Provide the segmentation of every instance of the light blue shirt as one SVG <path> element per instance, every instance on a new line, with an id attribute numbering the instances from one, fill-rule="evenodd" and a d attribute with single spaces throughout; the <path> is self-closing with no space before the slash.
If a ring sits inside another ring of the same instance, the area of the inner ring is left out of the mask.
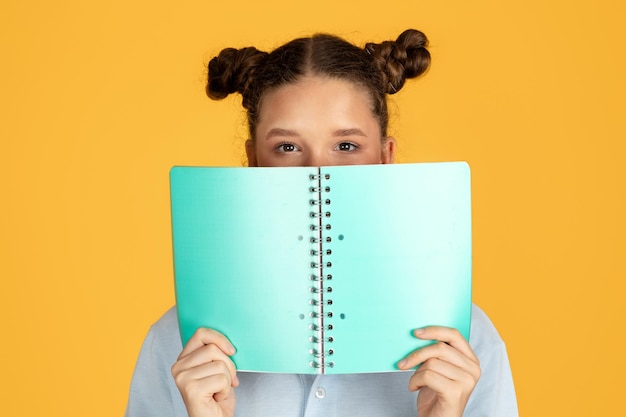
<path id="1" fill-rule="evenodd" d="M 236 388 L 236 403 L 235 416 L 328 417 L 357 416 L 361 417 L 402 416 L 417 417 L 416 394 L 408 391 L 408 382 L 413 372 L 399 372 L 371 374 L 321 375 L 305 375 L 238 372 L 240 386 Z M 131 384 L 126 417 L 188 417 L 185 406 L 171 374 L 171 368 L 182 349 L 175 308 L 171 308 L 157 323 L 152 326 L 141 349 Z M 493 325 L 484 312 L 474 305 L 472 311 L 470 343 L 481 364 L 481 377 L 470 398 L 463 417 L 518 417 L 516 397 L 505 345 Z"/>

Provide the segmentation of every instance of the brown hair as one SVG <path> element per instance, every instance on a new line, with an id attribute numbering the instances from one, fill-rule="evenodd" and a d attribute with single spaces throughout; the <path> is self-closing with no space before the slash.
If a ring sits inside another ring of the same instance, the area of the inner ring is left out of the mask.
<path id="1" fill-rule="evenodd" d="M 265 93 L 284 85 L 294 83 L 306 75 L 325 76 L 347 80 L 363 87 L 369 92 L 372 100 L 372 112 L 379 122 L 383 139 L 387 134 L 388 116 L 386 94 L 394 94 L 402 88 L 407 78 L 416 78 L 428 69 L 430 62 L 430 53 L 426 48 L 429 42 L 423 33 L 413 29 L 405 30 L 395 41 L 386 41 L 379 44 L 367 43 L 364 48 L 360 48 L 338 37 L 321 33 L 307 38 L 298 38 L 270 52 L 263 52 L 251 47 L 241 49 L 225 48 L 209 62 L 206 92 L 209 97 L 216 100 L 222 99 L 233 93 L 241 93 L 243 98 L 242 105 L 247 111 L 250 137 L 254 139 L 262 99 Z"/>

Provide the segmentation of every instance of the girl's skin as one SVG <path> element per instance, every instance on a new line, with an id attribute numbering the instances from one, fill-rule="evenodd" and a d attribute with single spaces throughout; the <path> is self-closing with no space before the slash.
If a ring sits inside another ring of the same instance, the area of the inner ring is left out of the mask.
<path id="1" fill-rule="evenodd" d="M 396 142 L 392 137 L 381 138 L 379 123 L 372 113 L 368 94 L 365 89 L 348 81 L 333 78 L 310 76 L 266 93 L 262 100 L 260 116 L 254 139 L 245 143 L 249 166 L 318 166 L 393 163 Z M 414 351 L 398 363 L 399 369 L 408 370 L 421 364 L 410 379 L 408 389 L 421 392 L 416 401 L 419 417 L 460 417 L 480 376 L 479 361 L 468 343 L 456 329 L 434 326 L 415 330 L 415 337 L 426 340 L 437 340 L 435 344 Z M 211 329 L 200 328 L 189 341 L 172 368 L 172 374 L 181 393 L 190 417 L 232 416 L 235 408 L 235 389 L 239 384 L 235 366 L 229 356 L 236 351 L 225 336 Z"/>

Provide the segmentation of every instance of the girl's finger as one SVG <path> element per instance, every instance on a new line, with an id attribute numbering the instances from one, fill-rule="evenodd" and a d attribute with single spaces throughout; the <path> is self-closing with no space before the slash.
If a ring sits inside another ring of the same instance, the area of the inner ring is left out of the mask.
<path id="1" fill-rule="evenodd" d="M 212 329 L 204 328 L 199 328 L 189 340 L 179 356 L 179 359 L 200 348 L 201 346 L 213 344 L 220 348 L 224 353 L 230 356 L 235 353 L 235 348 L 224 335 Z"/>

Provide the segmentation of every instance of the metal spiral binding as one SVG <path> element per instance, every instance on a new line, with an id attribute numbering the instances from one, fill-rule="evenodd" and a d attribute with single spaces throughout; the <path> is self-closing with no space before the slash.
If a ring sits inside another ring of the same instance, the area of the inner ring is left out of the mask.
<path id="1" fill-rule="evenodd" d="M 330 179 L 330 174 L 322 174 L 318 167 L 318 173 L 309 176 L 312 183 L 308 190 L 315 195 L 308 201 L 311 207 L 310 218 L 314 219 L 309 228 L 311 232 L 310 242 L 313 246 L 310 251 L 312 259 L 309 264 L 311 269 L 315 271 L 308 276 L 312 285 L 309 288 L 310 293 L 316 295 L 309 302 L 313 309 L 309 315 L 313 321 L 308 327 L 315 334 L 308 339 L 315 346 L 309 350 L 314 359 L 310 363 L 310 367 L 319 368 L 323 374 L 325 369 L 334 366 L 334 362 L 329 359 L 334 353 L 333 349 L 328 345 L 334 342 L 334 337 L 328 336 L 328 332 L 333 330 L 333 324 L 328 321 L 333 318 L 333 312 L 327 308 L 333 304 L 333 300 L 327 296 L 333 291 L 332 287 L 326 282 L 332 280 L 332 275 L 326 270 L 332 267 L 332 262 L 322 257 L 332 255 L 332 251 L 328 246 L 332 241 L 331 237 L 324 234 L 331 229 L 331 225 L 327 222 L 331 215 L 330 208 L 331 200 L 328 196 L 332 188 L 322 182 Z"/>

